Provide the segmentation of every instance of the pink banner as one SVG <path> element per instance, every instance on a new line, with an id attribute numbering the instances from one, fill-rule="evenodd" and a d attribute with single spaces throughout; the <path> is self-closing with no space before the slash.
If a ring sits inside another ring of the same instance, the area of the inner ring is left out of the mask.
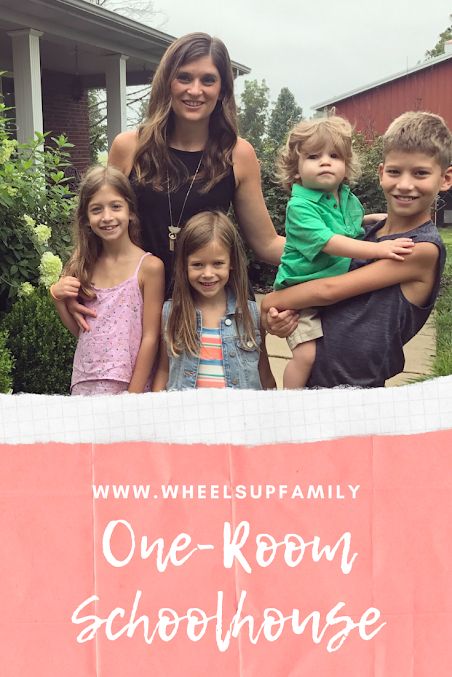
<path id="1" fill-rule="evenodd" d="M 1 571 L 1 674 L 6 677 L 137 677 L 153 675 L 295 677 L 448 677 L 452 674 L 451 485 L 452 430 L 413 435 L 353 437 L 312 443 L 257 446 L 207 445 L 173 445 L 154 443 L 1 445 L 0 530 L 3 547 Z"/>

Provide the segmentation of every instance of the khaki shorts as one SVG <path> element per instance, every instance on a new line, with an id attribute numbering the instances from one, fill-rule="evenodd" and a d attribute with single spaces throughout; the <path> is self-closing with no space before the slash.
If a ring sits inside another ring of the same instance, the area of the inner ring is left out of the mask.
<path id="1" fill-rule="evenodd" d="M 314 340 L 323 336 L 322 326 L 319 314 L 315 308 L 307 308 L 300 311 L 298 326 L 287 338 L 288 347 L 293 351 L 299 344 Z"/>

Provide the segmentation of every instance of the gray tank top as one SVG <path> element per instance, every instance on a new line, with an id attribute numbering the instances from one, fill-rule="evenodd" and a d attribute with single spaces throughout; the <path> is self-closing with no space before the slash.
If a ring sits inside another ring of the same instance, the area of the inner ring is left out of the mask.
<path id="1" fill-rule="evenodd" d="M 375 225 L 367 233 L 365 239 L 371 241 L 380 241 L 404 236 L 410 237 L 416 242 L 433 242 L 438 248 L 440 253 L 433 290 L 426 306 L 420 307 L 412 304 L 404 296 L 399 284 L 352 298 L 322 309 L 321 314 L 324 336 L 317 340 L 317 351 L 315 363 L 307 387 L 332 387 L 340 385 L 348 385 L 364 387 L 382 387 L 387 379 L 402 371 L 404 366 L 403 345 L 413 337 L 425 323 L 431 312 L 438 294 L 441 276 L 445 264 L 446 252 L 438 232 L 432 222 L 428 222 L 408 232 L 389 235 L 379 238 L 375 235 L 381 227 L 381 223 Z M 366 265 L 368 261 L 352 260 L 350 270 Z"/>

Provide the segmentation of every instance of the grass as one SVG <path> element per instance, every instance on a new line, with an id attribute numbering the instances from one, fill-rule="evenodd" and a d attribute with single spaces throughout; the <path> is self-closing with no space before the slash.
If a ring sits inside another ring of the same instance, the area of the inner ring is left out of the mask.
<path id="1" fill-rule="evenodd" d="M 436 303 L 435 321 L 437 334 L 436 345 L 436 356 L 433 363 L 432 372 L 433 376 L 443 376 L 452 374 L 452 228 L 441 229 L 440 233 L 447 250 L 447 258 L 442 280 L 440 294 Z"/>

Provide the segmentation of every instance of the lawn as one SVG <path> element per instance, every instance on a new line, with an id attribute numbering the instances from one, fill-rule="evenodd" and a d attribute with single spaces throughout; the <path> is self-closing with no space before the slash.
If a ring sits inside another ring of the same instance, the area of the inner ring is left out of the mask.
<path id="1" fill-rule="evenodd" d="M 452 228 L 440 229 L 441 236 L 446 246 L 448 256 L 442 280 L 440 295 L 436 304 L 436 308 L 435 319 L 437 334 L 436 356 L 433 365 L 432 371 L 434 376 L 442 376 L 452 374 Z"/>

